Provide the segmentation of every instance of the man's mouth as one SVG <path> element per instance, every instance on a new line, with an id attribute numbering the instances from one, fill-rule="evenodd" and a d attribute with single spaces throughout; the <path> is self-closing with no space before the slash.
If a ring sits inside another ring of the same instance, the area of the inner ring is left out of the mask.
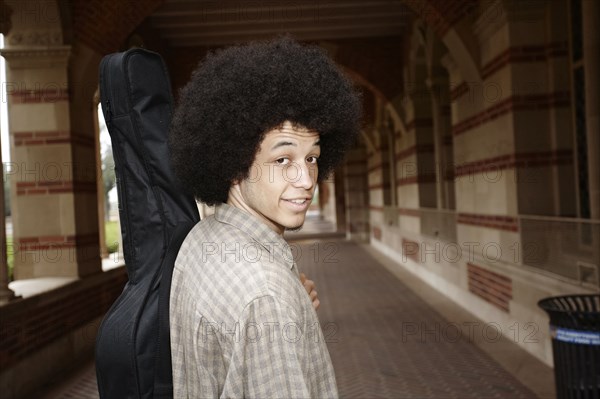
<path id="1" fill-rule="evenodd" d="M 302 204 L 306 202 L 308 200 L 306 199 L 288 199 L 290 200 L 286 200 L 297 204 Z"/>
<path id="2" fill-rule="evenodd" d="M 313 199 L 311 198 L 292 198 L 288 199 L 282 199 L 285 201 L 289 202 L 293 204 L 300 205 L 304 205 L 308 203 Z"/>

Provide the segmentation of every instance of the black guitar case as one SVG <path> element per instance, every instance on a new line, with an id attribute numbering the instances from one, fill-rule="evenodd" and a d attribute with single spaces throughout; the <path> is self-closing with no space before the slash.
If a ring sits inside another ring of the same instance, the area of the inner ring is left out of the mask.
<path id="1" fill-rule="evenodd" d="M 111 138 L 115 164 L 124 259 L 129 279 L 124 290 L 106 315 L 100 327 L 96 344 L 96 363 L 99 397 L 110 399 L 133 398 L 169 398 L 173 396 L 169 333 L 169 294 L 173 265 L 181 243 L 193 225 L 199 221 L 197 206 L 192 196 L 185 193 L 177 184 L 170 166 L 167 142 L 167 137 L 173 109 L 173 100 L 169 77 L 164 62 L 158 54 L 142 49 L 133 49 L 128 51 L 109 55 L 103 58 L 100 65 L 100 93 L 102 109 Z"/>

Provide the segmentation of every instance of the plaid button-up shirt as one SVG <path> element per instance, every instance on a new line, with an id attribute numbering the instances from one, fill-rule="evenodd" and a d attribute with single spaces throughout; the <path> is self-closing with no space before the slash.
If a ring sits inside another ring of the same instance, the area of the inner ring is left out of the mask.
<path id="1" fill-rule="evenodd" d="M 256 218 L 237 208 L 224 204 L 217 207 L 215 214 L 204 219 L 192 229 L 180 249 L 173 273 L 170 308 L 170 324 L 174 394 L 175 398 L 323 398 L 338 397 L 333 368 L 318 319 L 309 297 L 300 282 L 298 272 L 289 246 L 282 237 Z"/>

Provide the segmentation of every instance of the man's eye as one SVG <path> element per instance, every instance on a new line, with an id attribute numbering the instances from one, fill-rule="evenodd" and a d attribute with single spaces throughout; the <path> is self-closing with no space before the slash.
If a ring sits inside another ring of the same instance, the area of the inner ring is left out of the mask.
<path id="1" fill-rule="evenodd" d="M 280 158 L 276 160 L 276 163 L 279 165 L 286 165 L 290 163 L 290 160 L 287 158 Z"/>
<path id="2" fill-rule="evenodd" d="M 314 156 L 312 156 L 307 158 L 307 161 L 312 164 L 317 164 L 318 160 L 318 158 Z"/>

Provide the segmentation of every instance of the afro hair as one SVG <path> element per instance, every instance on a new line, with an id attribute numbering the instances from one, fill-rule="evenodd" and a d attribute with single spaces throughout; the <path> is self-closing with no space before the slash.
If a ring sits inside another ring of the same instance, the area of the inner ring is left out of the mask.
<path id="1" fill-rule="evenodd" d="M 172 165 L 182 184 L 199 200 L 209 205 L 226 202 L 231 184 L 247 177 L 256 154 L 266 133 L 288 121 L 295 125 L 317 131 L 320 135 L 321 155 L 319 159 L 319 180 L 324 180 L 342 160 L 345 152 L 355 141 L 360 129 L 361 107 L 360 94 L 320 47 L 302 45 L 287 36 L 267 42 L 254 42 L 246 45 L 227 48 L 206 56 L 193 73 L 190 81 L 180 92 L 179 104 L 174 114 L 169 141 Z"/>

